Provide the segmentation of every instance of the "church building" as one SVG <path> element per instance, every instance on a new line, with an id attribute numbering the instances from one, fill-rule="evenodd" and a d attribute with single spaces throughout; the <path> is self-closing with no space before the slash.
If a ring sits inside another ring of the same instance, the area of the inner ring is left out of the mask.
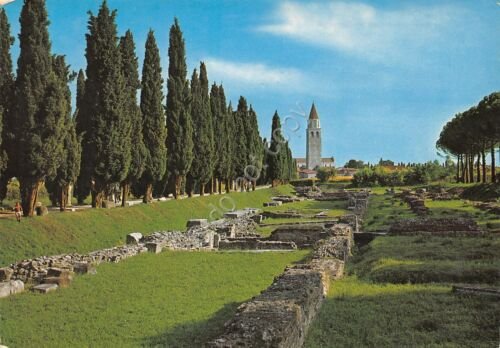
<path id="1" fill-rule="evenodd" d="M 334 167 L 335 162 L 333 157 L 325 158 L 321 157 L 322 153 L 322 132 L 319 117 L 314 103 L 313 103 L 310 112 L 306 132 L 306 158 L 296 158 L 297 169 L 299 170 L 299 176 L 302 178 L 308 178 L 315 177 L 316 175 L 315 169 L 319 167 Z"/>

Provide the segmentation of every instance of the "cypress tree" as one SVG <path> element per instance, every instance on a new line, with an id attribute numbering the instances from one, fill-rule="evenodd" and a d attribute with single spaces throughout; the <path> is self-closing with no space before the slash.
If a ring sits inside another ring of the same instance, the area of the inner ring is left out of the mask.
<path id="1" fill-rule="evenodd" d="M 140 87 L 138 68 L 138 59 L 135 53 L 135 45 L 131 31 L 129 29 L 120 40 L 119 44 L 122 60 L 122 72 L 125 79 L 125 91 L 126 97 L 123 117 L 127 118 L 131 126 L 130 143 L 131 149 L 131 159 L 130 166 L 128 170 L 127 177 L 121 182 L 122 190 L 122 206 L 125 206 L 130 190 L 131 184 L 137 182 L 141 177 L 144 171 L 147 152 L 143 139 L 141 110 L 137 104 L 137 91 Z"/>
<path id="2" fill-rule="evenodd" d="M 186 58 L 185 53 L 185 45 L 181 30 L 177 18 L 174 22 L 170 29 L 169 50 L 169 64 L 167 86 L 167 103 L 166 107 L 167 119 L 167 165 L 169 172 L 170 179 L 173 183 L 174 189 L 174 195 L 176 199 L 179 197 L 182 183 L 187 173 L 190 169 L 193 158 L 193 129 L 190 106 L 191 97 L 190 94 L 189 84 L 186 78 L 187 74 Z"/>
<path id="3" fill-rule="evenodd" d="M 152 201 L 152 188 L 154 183 L 162 179 L 166 171 L 167 151 L 165 143 L 166 139 L 165 116 L 163 104 L 164 95 L 162 89 L 163 81 L 161 73 L 160 55 L 154 35 L 153 31 L 149 31 L 146 43 L 146 47 L 142 73 L 142 86 L 140 104 L 143 120 L 143 137 L 146 148 L 146 158 L 145 169 L 143 175 L 143 181 L 145 189 L 143 199 L 144 203 L 148 203 Z"/>
<path id="4" fill-rule="evenodd" d="M 66 111 L 61 100 L 60 90 L 58 80 L 52 68 L 51 44 L 49 39 L 47 11 L 43 0 L 25 0 L 20 16 L 21 31 L 19 36 L 20 44 L 20 55 L 18 61 L 17 79 L 15 84 L 16 114 L 16 121 L 18 125 L 15 131 L 16 163 L 17 175 L 20 182 L 20 186 L 23 209 L 25 216 L 33 216 L 39 188 L 46 178 L 54 176 L 61 160 L 63 135 L 64 131 Z"/>
<path id="5" fill-rule="evenodd" d="M 230 145 L 230 151 L 228 151 L 229 157 L 227 170 L 226 189 L 226 193 L 230 192 L 233 186 L 234 179 L 236 176 L 236 161 L 237 145 L 236 141 L 237 137 L 237 128 L 235 120 L 235 113 L 232 106 L 232 102 L 230 101 L 227 107 L 226 117 L 228 126 L 227 129 L 227 140 Z M 221 87 L 221 93 L 223 92 L 222 85 Z"/>
<path id="6" fill-rule="evenodd" d="M 268 163 L 267 173 L 273 187 L 275 187 L 280 179 L 282 178 L 283 172 L 283 163 L 282 159 L 283 147 L 283 139 L 281 133 L 281 128 L 280 119 L 276 110 L 272 120 L 272 125 L 271 140 L 267 156 Z"/>
<path id="7" fill-rule="evenodd" d="M 14 42 L 14 38 L 10 33 L 10 25 L 4 8 L 0 9 L 0 109 L 2 109 L 0 121 L 0 202 L 6 197 L 8 180 L 14 175 L 14 166 L 15 162 L 13 160 L 7 168 L 8 155 L 12 156 L 14 154 L 12 150 L 12 141 L 14 137 L 14 124 L 12 121 L 12 97 L 14 82 L 12 61 L 10 52 L 10 48 Z"/>
<path id="8" fill-rule="evenodd" d="M 89 141 L 93 130 L 90 116 L 85 113 L 84 102 L 85 104 L 85 86 L 86 82 L 85 75 L 82 69 L 80 69 L 77 77 L 76 100 L 76 110 L 74 116 L 75 127 L 77 135 L 82 141 L 82 149 L 80 167 L 80 171 L 75 184 L 74 194 L 79 204 L 83 204 L 85 199 L 89 196 L 91 189 L 91 179 L 93 168 L 93 163 L 90 156 Z"/>
<path id="9" fill-rule="evenodd" d="M 193 159 L 190 171 L 190 175 L 199 185 L 200 191 L 200 195 L 204 196 L 205 186 L 212 177 L 214 165 L 213 150 L 214 147 L 212 121 L 209 96 L 208 91 L 208 79 L 205 64 L 201 62 L 199 79 L 195 68 L 191 82 L 191 93 L 192 97 L 191 110 L 193 125 Z"/>
<path id="10" fill-rule="evenodd" d="M 248 126 L 246 136 L 247 134 L 247 149 L 248 153 L 247 160 L 248 166 L 245 174 L 250 182 L 252 186 L 252 190 L 255 190 L 257 181 L 260 175 L 262 168 L 263 153 L 262 150 L 262 140 L 259 133 L 257 116 L 251 105 L 248 114 Z"/>
<path id="11" fill-rule="evenodd" d="M 53 69 L 58 78 L 56 98 L 54 102 L 60 103 L 61 111 L 64 115 L 63 147 L 60 166 L 58 167 L 54 178 L 49 178 L 46 183 L 47 189 L 51 195 L 53 201 L 59 203 L 60 211 L 64 211 L 70 199 L 69 194 L 70 187 L 76 180 L 79 173 L 81 156 L 81 145 L 80 140 L 77 136 L 74 122 L 71 116 L 71 93 L 68 84 L 75 76 L 69 74 L 69 68 L 65 62 L 64 56 L 56 56 L 53 60 Z"/>
<path id="12" fill-rule="evenodd" d="M 242 96 L 240 96 L 236 112 L 234 113 L 235 131 L 234 135 L 235 147 L 234 165 L 235 169 L 235 173 L 238 177 L 237 181 L 242 191 L 245 187 L 246 183 L 245 174 L 245 170 L 248 163 L 248 158 L 247 139 L 246 134 L 249 128 L 248 121 L 248 107 L 246 99 Z"/>
<path id="13" fill-rule="evenodd" d="M 127 103 L 126 83 L 123 75 L 121 54 L 119 50 L 116 23 L 116 11 L 110 11 L 105 0 L 103 2 L 96 17 L 89 12 L 88 34 L 86 34 L 87 46 L 86 51 L 87 65 L 85 90 L 82 117 L 88 117 L 91 124 L 91 130 L 84 139 L 83 151 L 89 166 L 92 167 L 91 179 L 92 207 L 101 207 L 103 199 L 111 192 L 113 184 L 122 182 L 128 174 L 131 160 L 131 122 L 125 111 Z"/>

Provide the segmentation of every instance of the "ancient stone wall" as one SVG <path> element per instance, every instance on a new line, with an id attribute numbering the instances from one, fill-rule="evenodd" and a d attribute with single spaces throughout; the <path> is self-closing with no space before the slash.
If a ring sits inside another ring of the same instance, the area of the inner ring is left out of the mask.
<path id="1" fill-rule="evenodd" d="M 467 218 L 415 218 L 413 219 L 407 219 L 398 221 L 392 224 L 389 230 L 389 234 L 394 235 L 429 235 L 452 236 L 480 236 L 485 234 L 473 219 Z"/>

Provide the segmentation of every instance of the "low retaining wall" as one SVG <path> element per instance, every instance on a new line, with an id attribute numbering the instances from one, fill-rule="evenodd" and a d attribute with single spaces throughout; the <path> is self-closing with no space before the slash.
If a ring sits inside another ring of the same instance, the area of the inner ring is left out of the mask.
<path id="1" fill-rule="evenodd" d="M 317 241 L 333 236 L 350 234 L 352 230 L 347 224 L 334 224 L 330 227 L 325 227 L 325 224 L 310 224 L 306 225 L 302 224 L 303 225 L 292 225 L 282 226 L 273 231 L 269 239 L 270 240 L 289 242 L 293 242 L 300 248 L 312 247 Z"/>
<path id="2" fill-rule="evenodd" d="M 389 234 L 394 235 L 425 235 L 448 236 L 481 236 L 485 234 L 473 219 L 467 218 L 438 218 L 434 219 L 430 218 L 418 218 L 414 219 L 407 219 L 398 221 L 392 224 L 389 230 Z"/>
<path id="3" fill-rule="evenodd" d="M 328 291 L 330 280 L 342 277 L 344 269 L 344 262 L 336 257 L 350 254 L 352 232 L 349 226 L 341 227 L 342 234 L 317 243 L 311 261 L 306 264 L 300 264 L 293 267 L 287 267 L 281 275 L 275 278 L 271 286 L 248 302 L 241 305 L 234 317 L 225 324 L 223 334 L 216 339 L 208 342 L 206 346 L 219 348 L 254 347 L 299 348 L 303 345 L 308 329 L 319 310 Z"/>
<path id="4" fill-rule="evenodd" d="M 266 240 L 262 240 L 255 238 L 239 238 L 234 239 L 228 239 L 220 241 L 218 246 L 219 250 L 297 250 L 297 245 L 293 242 L 271 241 Z"/>

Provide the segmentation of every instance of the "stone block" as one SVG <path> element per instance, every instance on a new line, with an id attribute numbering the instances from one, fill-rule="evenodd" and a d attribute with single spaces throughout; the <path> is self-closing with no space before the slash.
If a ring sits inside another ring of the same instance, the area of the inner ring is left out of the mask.
<path id="1" fill-rule="evenodd" d="M 266 207 L 270 207 L 281 206 L 282 204 L 282 202 L 280 201 L 275 201 L 271 202 L 267 202 L 263 203 L 263 206 Z"/>
<path id="2" fill-rule="evenodd" d="M 34 286 L 32 289 L 33 292 L 36 292 L 45 294 L 49 292 L 54 291 L 58 289 L 58 285 L 56 284 L 39 284 L 41 285 Z"/>
<path id="3" fill-rule="evenodd" d="M 73 276 L 69 276 L 67 277 L 47 277 L 42 280 L 42 283 L 45 284 L 57 284 L 59 287 L 64 288 L 68 288 L 71 283 L 73 278 L 71 277 Z"/>
<path id="4" fill-rule="evenodd" d="M 24 283 L 20 280 L 10 280 L 12 281 L 1 282 L 0 285 L 0 298 L 8 297 L 9 296 L 15 294 L 20 293 L 24 291 Z"/>
<path id="5" fill-rule="evenodd" d="M 49 212 L 47 207 L 43 206 L 39 206 L 35 208 L 36 214 L 38 216 L 44 216 L 48 214 Z"/>
<path id="6" fill-rule="evenodd" d="M 145 245 L 148 251 L 156 254 L 160 253 L 162 250 L 162 246 L 158 243 L 146 243 L 146 245 Z"/>
<path id="7" fill-rule="evenodd" d="M 11 279 L 13 272 L 14 271 L 10 268 L 6 268 L 8 267 L 4 268 L 0 268 L 0 281 L 8 281 Z"/>
<path id="8" fill-rule="evenodd" d="M 186 226 L 187 228 L 194 227 L 203 227 L 208 225 L 208 220 L 206 219 L 191 219 L 187 221 L 187 225 Z"/>
<path id="9" fill-rule="evenodd" d="M 85 262 L 74 263 L 74 267 L 73 269 L 75 273 L 82 274 L 96 274 L 96 268 L 94 264 Z"/>
<path id="10" fill-rule="evenodd" d="M 113 201 L 105 200 L 102 203 L 102 208 L 114 208 L 116 205 Z"/>
<path id="11" fill-rule="evenodd" d="M 140 243 L 140 242 L 143 237 L 143 235 L 139 232 L 135 232 L 128 234 L 126 237 L 126 244 L 136 244 Z"/>
<path id="12" fill-rule="evenodd" d="M 52 267 L 47 270 L 47 276 L 50 277 L 63 277 L 65 278 L 70 277 L 72 276 L 72 272 L 70 271 L 71 270 Z"/>
<path id="13" fill-rule="evenodd" d="M 228 212 L 227 211 L 224 215 L 225 218 L 230 219 L 236 219 L 244 217 L 246 214 L 247 216 L 247 212 L 239 210 L 236 211 Z"/>
<path id="14" fill-rule="evenodd" d="M 213 248 L 218 248 L 219 246 L 219 245 L 221 238 L 219 234 L 215 233 L 214 235 L 213 242 Z"/>
<path id="15" fill-rule="evenodd" d="M 263 215 L 253 215 L 251 218 L 254 222 L 259 224 L 262 223 L 263 219 Z"/>

